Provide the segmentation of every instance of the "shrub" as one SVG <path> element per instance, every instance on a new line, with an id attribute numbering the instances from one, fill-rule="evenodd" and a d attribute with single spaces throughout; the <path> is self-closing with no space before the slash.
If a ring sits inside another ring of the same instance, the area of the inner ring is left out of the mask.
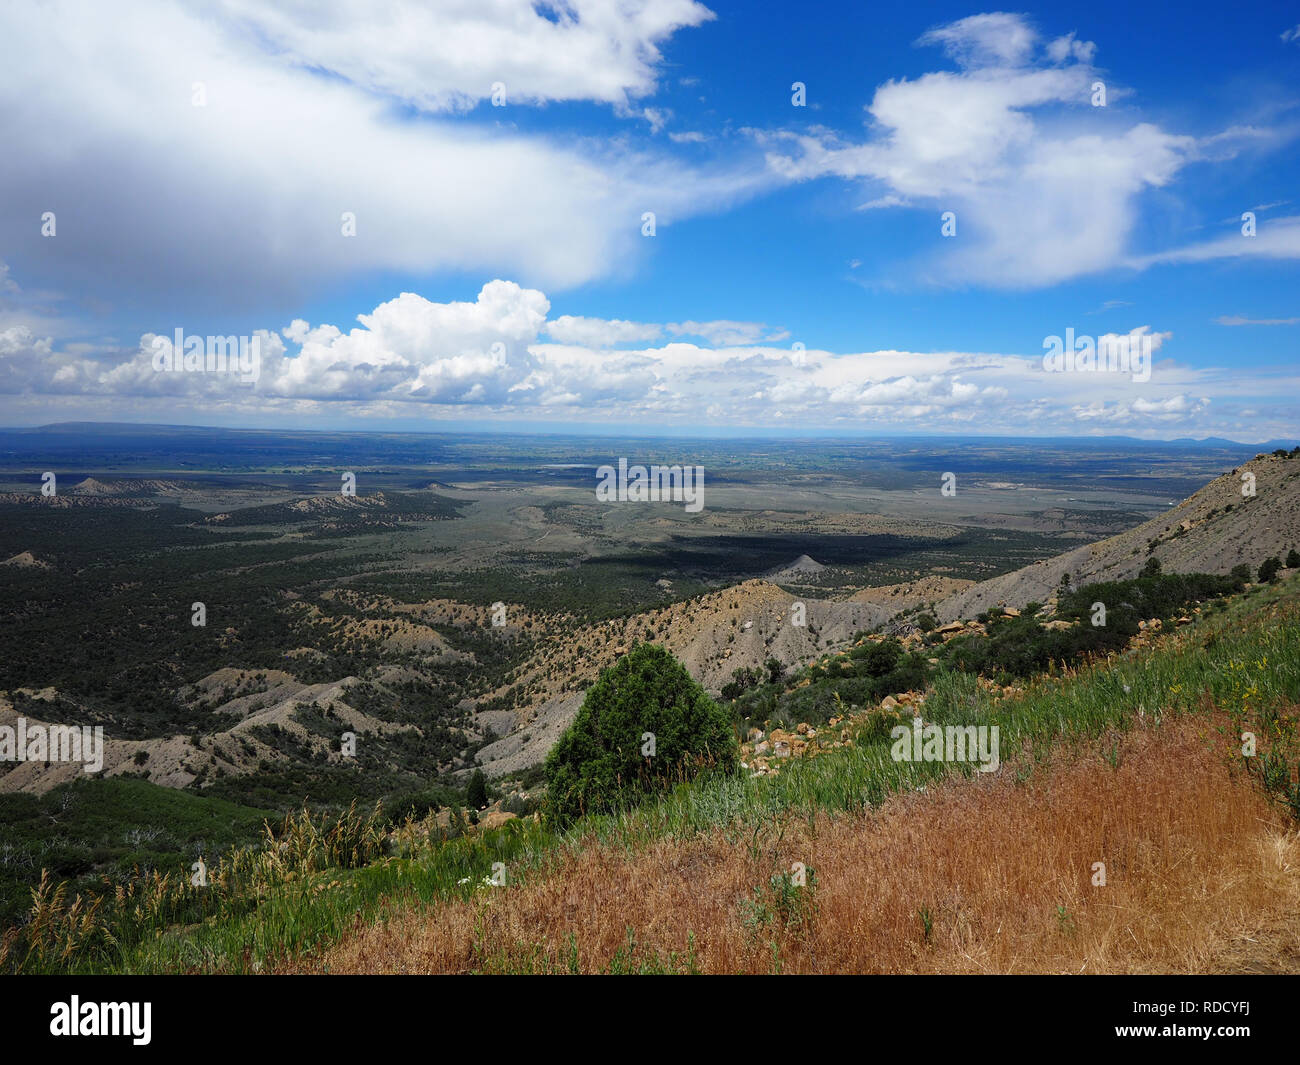
<path id="1" fill-rule="evenodd" d="M 891 638 L 885 641 L 868 643 L 851 651 L 850 658 L 856 663 L 856 671 L 861 675 L 872 677 L 883 677 L 892 672 L 898 665 L 904 654 L 902 646 L 897 640 Z"/>
<path id="2" fill-rule="evenodd" d="M 1300 554 L 1294 547 L 1287 553 L 1285 564 L 1287 569 L 1292 569 L 1300 567 Z"/>
<path id="3" fill-rule="evenodd" d="M 1143 567 L 1139 575 L 1140 577 L 1144 578 L 1160 576 L 1162 567 L 1159 559 L 1154 557 L 1150 557 Z"/>
<path id="4" fill-rule="evenodd" d="M 1251 577 L 1251 570 L 1249 565 L 1245 563 L 1240 563 L 1231 568 L 1230 576 L 1245 583 L 1250 581 Z"/>
<path id="5" fill-rule="evenodd" d="M 1135 624 L 1139 618 L 1170 617 L 1195 602 L 1241 591 L 1240 578 L 1235 573 L 1228 577 L 1209 574 L 1190 573 L 1162 575 L 1127 581 L 1094 583 L 1062 598 L 1058 606 L 1058 616 L 1087 624 L 1089 620 L 1092 603 L 1098 601 L 1106 604 L 1108 612 L 1107 627 L 1113 627 L 1123 619 L 1131 620 Z"/>
<path id="6" fill-rule="evenodd" d="M 614 665 L 604 670 L 588 692 L 574 721 L 545 761 L 549 813 L 562 825 L 585 813 L 609 811 L 630 805 L 646 793 L 664 789 L 709 767 L 729 773 L 738 765 L 738 743 L 726 714 L 668 651 L 655 644 L 639 644 Z M 654 735 L 654 756 L 642 756 L 644 733 Z"/>
<path id="7" fill-rule="evenodd" d="M 1070 630 L 1048 631 L 1026 612 L 1019 618 L 1002 619 L 991 625 L 987 636 L 963 635 L 949 642 L 941 653 L 951 668 L 962 672 L 1027 677 L 1045 670 L 1054 662 L 1071 662 L 1082 655 L 1101 655 L 1122 649 L 1139 630 L 1139 620 L 1150 617 L 1170 617 L 1193 603 L 1241 591 L 1242 577 L 1236 572 L 1231 576 L 1204 574 L 1151 574 L 1129 581 L 1093 583 L 1074 590 L 1061 588 L 1056 612 L 1059 619 L 1077 622 Z M 1093 603 L 1103 602 L 1108 609 L 1104 625 L 1091 625 Z"/>
<path id="8" fill-rule="evenodd" d="M 784 671 L 782 663 L 776 657 L 769 657 L 764 664 L 768 674 L 767 679 L 767 683 L 776 683 L 781 677 Z"/>
<path id="9" fill-rule="evenodd" d="M 740 667 L 733 672 L 732 679 L 721 688 L 721 697 L 727 700 L 733 700 L 745 692 L 756 687 L 762 683 L 763 677 L 759 670 L 747 667 Z"/>
<path id="10" fill-rule="evenodd" d="M 1281 567 L 1280 561 L 1275 556 L 1267 559 L 1262 563 L 1259 569 L 1259 581 L 1262 583 L 1269 583 L 1276 579 L 1277 574 Z"/>

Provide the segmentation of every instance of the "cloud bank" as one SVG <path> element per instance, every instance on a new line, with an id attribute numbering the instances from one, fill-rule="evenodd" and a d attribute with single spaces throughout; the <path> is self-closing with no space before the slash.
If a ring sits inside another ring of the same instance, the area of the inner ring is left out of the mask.
<path id="1" fill-rule="evenodd" d="M 808 350 L 776 341 L 785 331 L 754 322 L 650 323 L 550 315 L 552 302 L 542 291 L 497 279 L 483 286 L 475 300 L 439 303 L 407 291 L 360 316 L 352 329 L 300 320 L 255 333 L 262 359 L 255 385 L 235 374 L 158 372 L 155 355 L 172 347 L 172 335 L 145 333 L 134 350 L 90 355 L 62 347 L 22 325 L 0 331 L 0 392 L 31 403 L 39 397 L 102 403 L 110 410 L 143 398 L 165 396 L 188 409 L 261 416 L 275 411 L 408 418 L 538 418 L 559 422 L 781 427 L 862 431 L 1068 433 L 1086 431 L 1166 432 L 1194 424 L 1201 431 L 1221 408 L 1226 426 L 1243 401 L 1296 393 L 1299 376 L 1248 382 L 1232 371 L 1186 367 L 1165 355 L 1173 334 L 1144 325 L 1095 338 L 1100 353 L 1121 342 L 1150 344 L 1154 365 L 1149 381 L 1116 372 L 1046 372 L 1043 338 L 1027 338 L 1023 353 Z M 700 342 L 673 339 L 690 333 Z"/>

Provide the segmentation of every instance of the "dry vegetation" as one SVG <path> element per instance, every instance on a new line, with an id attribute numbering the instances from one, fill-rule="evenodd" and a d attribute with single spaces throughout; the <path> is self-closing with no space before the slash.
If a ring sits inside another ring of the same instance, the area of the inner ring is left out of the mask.
<path id="1" fill-rule="evenodd" d="M 837 972 L 1300 972 L 1300 838 L 1294 825 L 1233 760 L 1228 718 L 1216 714 L 1106 736 L 1100 745 L 1075 751 L 1058 748 L 1050 765 L 1008 764 L 996 777 L 959 780 L 892 799 L 873 814 L 785 820 L 742 842 L 722 830 L 689 840 L 660 839 L 635 852 L 594 842 L 571 850 L 550 876 L 505 890 L 481 889 L 468 901 L 405 910 L 388 922 L 360 929 L 321 955 L 293 962 L 292 971 L 363 972 L 562 971 Z M 782 874 L 798 861 L 807 865 L 810 888 L 794 888 Z M 1106 863 L 1106 887 L 1093 887 L 1093 862 Z"/>

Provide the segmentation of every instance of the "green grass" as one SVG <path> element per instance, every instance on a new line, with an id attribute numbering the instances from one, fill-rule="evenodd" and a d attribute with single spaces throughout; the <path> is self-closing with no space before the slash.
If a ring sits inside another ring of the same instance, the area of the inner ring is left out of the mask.
<path id="1" fill-rule="evenodd" d="M 265 819 L 275 817 L 267 811 L 156 785 L 142 779 L 94 777 L 59 786 L 40 796 L 27 793 L 0 794 L 0 825 L 4 826 L 0 849 L 0 924 L 8 926 L 25 914 L 31 902 L 30 889 L 38 881 L 42 867 L 76 887 L 86 886 L 105 875 L 118 880 L 135 870 L 186 868 L 198 856 L 210 857 L 233 846 L 251 843 L 259 837 Z"/>

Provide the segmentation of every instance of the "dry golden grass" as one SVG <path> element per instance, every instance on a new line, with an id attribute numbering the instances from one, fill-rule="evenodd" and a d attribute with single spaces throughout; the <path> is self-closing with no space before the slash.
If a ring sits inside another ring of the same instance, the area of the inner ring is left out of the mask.
<path id="1" fill-rule="evenodd" d="M 293 962 L 294 971 L 339 972 L 596 971 L 648 967 L 716 972 L 1042 973 L 1300 971 L 1300 839 L 1292 823 L 1230 759 L 1220 735 L 1205 716 L 1106 738 L 1103 751 L 1119 744 L 1119 767 L 1099 753 L 1058 754 L 1055 766 L 1019 784 L 1014 763 L 992 778 L 955 780 L 927 792 L 898 797 L 873 814 L 772 825 L 755 840 L 717 833 L 691 841 L 662 840 L 634 853 L 593 843 L 565 858 L 557 872 L 535 883 L 479 892 L 472 901 L 402 911 L 387 923 L 363 928 L 315 958 Z M 784 920 L 768 883 L 796 861 L 812 869 L 816 883 L 806 921 Z M 1106 886 L 1092 886 L 1093 862 L 1106 863 Z M 922 911 L 930 915 L 931 934 L 923 933 Z"/>

